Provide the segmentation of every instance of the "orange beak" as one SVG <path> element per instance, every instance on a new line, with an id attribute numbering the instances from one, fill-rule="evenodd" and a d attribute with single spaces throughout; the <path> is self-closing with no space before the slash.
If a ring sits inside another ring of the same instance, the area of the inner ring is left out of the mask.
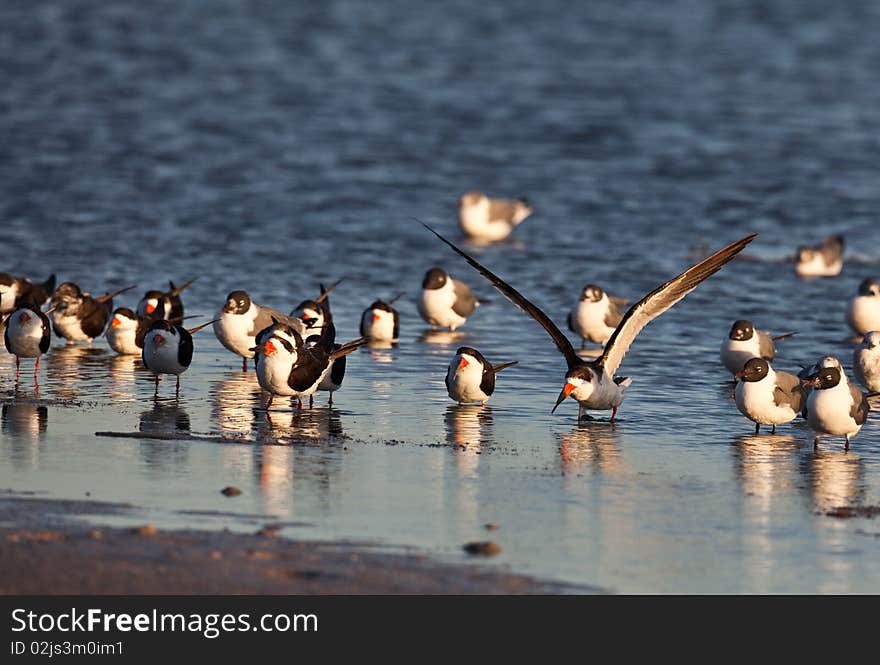
<path id="1" fill-rule="evenodd" d="M 111 327 L 115 328 L 116 327 L 122 324 L 118 317 L 114 317 L 111 323 Z"/>
<path id="2" fill-rule="evenodd" d="M 156 306 L 151 304 L 147 304 L 146 306 L 146 310 L 148 314 L 152 314 L 155 310 Z"/>
<path id="3" fill-rule="evenodd" d="M 469 365 L 468 361 L 464 358 L 462 356 L 459 367 L 461 370 Z"/>
<path id="4" fill-rule="evenodd" d="M 374 313 L 372 317 L 372 320 L 374 324 L 378 322 L 380 320 L 380 316 L 378 314 Z"/>
<path id="5" fill-rule="evenodd" d="M 570 383 L 566 383 L 563 389 L 563 393 L 566 399 L 575 389 L 577 387 Z"/>
<path id="6" fill-rule="evenodd" d="M 264 345 L 264 351 L 265 355 L 269 356 L 275 353 L 277 350 L 273 343 L 271 341 L 267 341 Z"/>

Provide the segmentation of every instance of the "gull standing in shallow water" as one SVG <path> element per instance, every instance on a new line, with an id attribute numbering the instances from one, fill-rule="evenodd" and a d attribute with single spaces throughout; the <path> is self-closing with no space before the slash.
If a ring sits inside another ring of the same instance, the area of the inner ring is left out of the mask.
<path id="1" fill-rule="evenodd" d="M 824 367 L 805 382 L 806 386 L 816 388 L 808 395 L 806 407 L 806 418 L 809 425 L 816 433 L 813 446 L 818 448 L 821 435 L 844 435 L 846 440 L 845 449 L 849 451 L 850 439 L 858 433 L 866 421 L 869 410 L 867 395 L 844 379 L 843 371 L 836 367 Z"/>
<path id="2" fill-rule="evenodd" d="M 434 329 L 438 326 L 447 327 L 452 331 L 461 326 L 480 304 L 467 285 L 453 278 L 444 270 L 435 266 L 426 273 L 422 284 L 423 290 L 418 306 L 418 310 L 423 319 Z"/>
<path id="3" fill-rule="evenodd" d="M 867 278 L 860 284 L 857 295 L 850 302 L 847 313 L 847 321 L 853 330 L 860 335 L 865 335 L 874 330 L 880 330 L 880 281 L 873 278 Z"/>
<path id="4" fill-rule="evenodd" d="M 853 371 L 859 382 L 868 390 L 874 392 L 880 392 L 880 331 L 870 331 L 864 338 L 861 344 L 854 350 L 853 359 Z"/>
<path id="5" fill-rule="evenodd" d="M 769 361 L 774 359 L 776 352 L 774 342 L 791 337 L 797 333 L 792 332 L 772 337 L 766 332 L 755 329 L 751 321 L 745 320 L 737 320 L 733 324 L 727 338 L 722 341 L 721 350 L 721 360 L 725 367 L 733 374 L 740 372 L 747 361 L 753 358 L 762 358 Z"/>
<path id="6" fill-rule="evenodd" d="M 753 233 L 731 244 L 652 291 L 629 309 L 605 346 L 602 355 L 594 361 L 584 361 L 577 354 L 570 341 L 546 314 L 508 284 L 424 223 L 423 225 L 462 257 L 508 299 L 538 322 L 547 332 L 565 358 L 568 366 L 565 384 L 552 411 L 571 395 L 579 402 L 579 418 L 584 418 L 587 409 L 612 410 L 611 423 L 633 379 L 626 377 L 614 377 L 615 373 L 633 341 L 642 328 L 682 299 L 704 280 L 719 270 L 757 236 Z"/>
<path id="7" fill-rule="evenodd" d="M 527 199 L 522 198 L 513 200 L 503 199 L 493 199 L 478 191 L 472 191 L 464 194 L 459 200 L 459 221 L 462 231 L 473 239 L 490 242 L 503 240 L 509 236 L 512 231 L 532 213 L 532 209 Z"/>
<path id="8" fill-rule="evenodd" d="M 843 267 L 844 239 L 840 234 L 823 239 L 818 245 L 811 247 L 803 246 L 798 248 L 797 252 L 795 269 L 797 274 L 802 277 L 831 277 L 839 275 Z"/>
<path id="9" fill-rule="evenodd" d="M 600 286 L 589 284 L 583 288 L 579 301 L 569 314 L 567 322 L 570 330 L 581 337 L 583 349 L 587 340 L 604 345 L 611 336 L 623 317 L 623 313 L 620 308 L 628 304 L 628 300 L 610 296 Z"/>
<path id="10" fill-rule="evenodd" d="M 765 358 L 750 358 L 735 376 L 738 381 L 735 391 L 735 402 L 739 411 L 755 423 L 755 434 L 759 434 L 761 425 L 771 425 L 774 434 L 778 425 L 792 421 L 801 411 L 805 398 L 804 391 L 797 376 L 783 371 L 774 371 Z"/>

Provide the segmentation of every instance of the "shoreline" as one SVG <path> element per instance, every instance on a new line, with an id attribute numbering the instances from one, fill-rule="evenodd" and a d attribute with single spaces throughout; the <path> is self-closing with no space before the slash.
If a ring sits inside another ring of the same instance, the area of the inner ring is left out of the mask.
<path id="1" fill-rule="evenodd" d="M 388 553 L 371 550 L 368 545 L 342 541 L 328 542 L 292 540 L 281 536 L 270 525 L 251 535 L 225 531 L 165 530 L 146 525 L 139 528 L 107 527 L 75 523 L 71 516 L 127 514 L 131 505 L 44 498 L 11 493 L 0 496 L 0 594 L 95 595 L 125 594 L 130 595 L 327 594 L 532 594 L 597 593 L 596 589 L 543 580 L 475 564 L 444 563 L 423 552 Z"/>

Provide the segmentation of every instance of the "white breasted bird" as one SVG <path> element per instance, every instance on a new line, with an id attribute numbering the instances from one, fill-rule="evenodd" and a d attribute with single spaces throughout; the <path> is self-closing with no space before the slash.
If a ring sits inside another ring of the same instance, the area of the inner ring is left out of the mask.
<path id="1" fill-rule="evenodd" d="M 149 315 L 141 316 L 130 309 L 122 307 L 113 311 L 110 323 L 106 330 L 105 335 L 109 345 L 117 354 L 126 355 L 140 355 L 143 349 L 145 335 L 152 325 L 157 319 Z"/>
<path id="2" fill-rule="evenodd" d="M 226 301 L 215 319 L 213 329 L 216 336 L 225 348 L 242 357 L 242 370 L 247 372 L 247 359 L 254 358 L 257 333 L 271 326 L 274 320 L 281 321 L 299 330 L 302 326 L 302 321 L 292 319 L 271 308 L 252 302 L 247 292 L 239 289 L 228 294 Z"/>
<path id="3" fill-rule="evenodd" d="M 426 272 L 422 285 L 423 290 L 418 305 L 418 310 L 423 319 L 435 329 L 439 327 L 447 327 L 452 331 L 461 326 L 480 304 L 467 285 L 453 278 L 443 268 L 435 267 Z"/>
<path id="4" fill-rule="evenodd" d="M 844 436 L 846 441 L 845 450 L 849 449 L 850 439 L 858 433 L 866 421 L 870 408 L 868 402 L 867 395 L 855 386 L 842 379 L 843 371 L 836 367 L 824 367 L 806 380 L 805 385 L 814 388 L 807 398 L 805 419 L 815 432 L 814 446 L 818 447 L 822 435 Z"/>
<path id="5" fill-rule="evenodd" d="M 465 234 L 476 240 L 492 242 L 502 240 L 508 237 L 513 230 L 533 212 L 532 208 L 527 199 L 523 198 L 511 200 L 507 199 L 493 199 L 478 191 L 471 191 L 464 194 L 458 201 L 460 227 Z"/>
<path id="6" fill-rule="evenodd" d="M 817 246 L 802 246 L 797 249 L 795 269 L 798 275 L 804 277 L 832 277 L 840 274 L 843 268 L 844 238 L 840 235 L 836 235 L 825 238 Z"/>
<path id="7" fill-rule="evenodd" d="M 154 290 L 147 291 L 137 305 L 136 313 L 141 316 L 149 316 L 155 319 L 182 320 L 184 316 L 184 308 L 180 294 L 198 278 L 192 278 L 177 288 L 173 282 L 169 281 L 169 291 L 165 292 Z"/>
<path id="8" fill-rule="evenodd" d="M 0 315 L 11 313 L 21 306 L 33 306 L 39 309 L 48 302 L 54 292 L 56 280 L 55 275 L 51 275 L 44 283 L 35 283 L 26 278 L 13 276 L 7 273 L 0 272 Z"/>
<path id="9" fill-rule="evenodd" d="M 29 306 L 22 306 L 9 315 L 4 336 L 4 340 L 7 351 L 16 356 L 16 385 L 20 376 L 20 358 L 35 358 L 34 383 L 38 391 L 38 373 L 41 355 L 48 351 L 51 341 L 51 331 L 49 319 L 46 314 L 42 312 L 36 303 Z"/>
<path id="10" fill-rule="evenodd" d="M 857 380 L 870 392 L 880 392 L 880 331 L 871 331 L 866 334 L 861 344 L 854 350 L 853 359 L 853 370 Z"/>
<path id="11" fill-rule="evenodd" d="M 791 337 L 797 333 L 792 332 L 772 337 L 769 333 L 756 329 L 750 320 L 737 320 L 733 324 L 727 337 L 722 341 L 720 355 L 723 364 L 732 375 L 738 373 L 750 358 L 762 358 L 769 361 L 774 359 L 776 352 L 774 342 Z"/>
<path id="12" fill-rule="evenodd" d="M 777 425 L 793 421 L 801 411 L 806 397 L 798 377 L 790 373 L 774 370 L 764 358 L 750 358 L 735 376 L 738 381 L 735 391 L 736 406 L 741 413 L 755 423 L 755 433 L 759 434 L 761 425 L 771 425 L 774 434 Z"/>
<path id="13" fill-rule="evenodd" d="M 326 322 L 332 322 L 332 317 L 329 310 L 329 295 L 345 278 L 341 278 L 329 287 L 319 284 L 320 292 L 319 296 L 313 300 L 304 300 L 291 311 L 290 318 L 301 323 L 296 329 L 298 333 L 305 338 L 313 335 L 320 335 L 321 330 Z"/>
<path id="14" fill-rule="evenodd" d="M 565 358 L 568 367 L 565 384 L 556 401 L 553 411 L 570 395 L 579 403 L 579 418 L 585 417 L 587 409 L 612 410 L 612 422 L 632 380 L 627 377 L 614 377 L 615 373 L 637 334 L 649 323 L 682 299 L 703 281 L 719 270 L 758 235 L 751 234 L 731 244 L 652 291 L 629 309 L 605 346 L 602 354 L 596 360 L 584 361 L 578 356 L 570 341 L 546 314 L 508 284 L 431 228 L 424 226 L 461 256 L 511 302 L 524 311 L 542 326 Z"/>
<path id="15" fill-rule="evenodd" d="M 856 296 L 850 301 L 847 313 L 847 321 L 852 329 L 860 335 L 865 335 L 872 331 L 880 330 L 880 281 L 873 278 L 866 278 L 860 285 Z"/>
<path id="16" fill-rule="evenodd" d="M 194 328 L 186 329 L 179 325 L 165 320 L 155 320 L 145 335 L 142 353 L 142 359 L 145 365 L 155 376 L 155 391 L 154 396 L 158 396 L 159 379 L 161 374 L 171 374 L 177 377 L 175 394 L 179 397 L 180 375 L 187 370 L 191 363 L 194 349 L 192 335 L 198 331 L 215 322 L 211 321 Z"/>
<path id="17" fill-rule="evenodd" d="M 360 334 L 364 337 L 369 337 L 372 341 L 383 342 L 397 342 L 399 338 L 399 331 L 400 327 L 398 311 L 392 305 L 404 294 L 400 293 L 387 301 L 379 300 L 374 301 L 362 314 L 360 326 Z"/>
<path id="18" fill-rule="evenodd" d="M 302 397 L 313 395 L 330 368 L 331 362 L 343 357 L 368 342 L 368 338 L 361 338 L 335 348 L 335 330 L 332 323 L 325 325 L 317 341 L 307 346 L 295 328 L 285 321 L 277 320 L 258 334 L 259 346 L 254 349 L 257 355 L 256 368 L 259 385 L 270 395 L 264 408 L 269 409 L 276 395 L 298 398 L 298 409 L 302 408 Z"/>
<path id="19" fill-rule="evenodd" d="M 590 283 L 583 288 L 578 302 L 569 314 L 567 322 L 569 330 L 581 337 L 583 350 L 587 341 L 604 345 L 611 336 L 623 317 L 623 312 L 619 309 L 630 302 L 620 298 L 610 296 L 599 286 Z"/>
<path id="20" fill-rule="evenodd" d="M 79 286 L 71 282 L 65 282 L 58 286 L 51 298 L 52 306 L 51 320 L 55 334 L 67 340 L 68 344 L 78 341 L 87 341 L 91 343 L 93 339 L 102 335 L 113 311 L 113 297 L 134 288 L 134 286 L 125 287 L 96 298 L 82 291 Z"/>
<path id="21" fill-rule="evenodd" d="M 493 365 L 488 362 L 480 352 L 471 347 L 460 347 L 450 362 L 445 379 L 445 383 L 449 397 L 460 404 L 478 402 L 484 405 L 493 393 L 495 388 L 495 375 L 504 369 L 518 363 L 518 361 L 512 361 Z"/>

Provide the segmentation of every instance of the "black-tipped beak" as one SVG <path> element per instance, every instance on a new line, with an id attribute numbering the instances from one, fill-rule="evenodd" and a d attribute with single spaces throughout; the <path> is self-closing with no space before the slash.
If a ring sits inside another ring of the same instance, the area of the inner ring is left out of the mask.
<path id="1" fill-rule="evenodd" d="M 569 393 L 566 392 L 565 386 L 560 392 L 558 397 L 554 406 L 551 410 L 551 414 L 555 412 L 555 411 L 559 406 L 567 397 Z"/>

